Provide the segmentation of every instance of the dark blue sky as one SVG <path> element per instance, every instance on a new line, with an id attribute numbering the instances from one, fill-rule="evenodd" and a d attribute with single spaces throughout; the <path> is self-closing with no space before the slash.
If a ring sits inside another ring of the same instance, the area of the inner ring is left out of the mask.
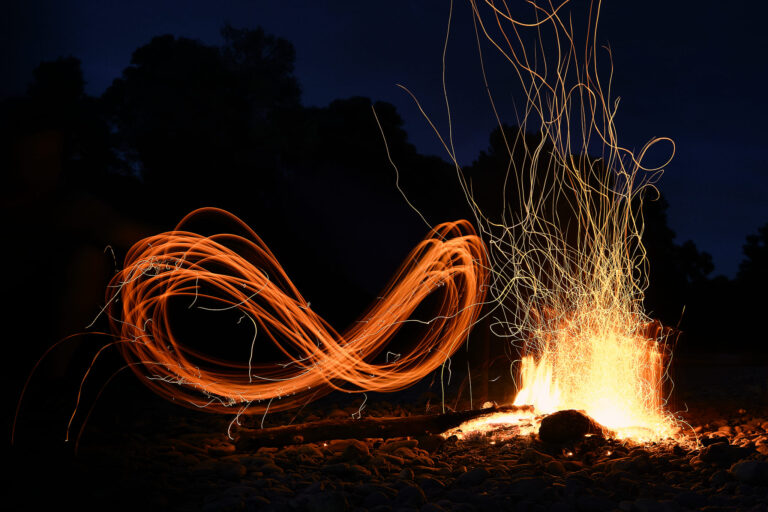
<path id="1" fill-rule="evenodd" d="M 768 221 L 768 105 L 763 92 L 768 81 L 766 30 L 767 3 L 741 0 L 730 2 L 650 0 L 636 3 L 614 0 L 604 2 L 599 41 L 610 44 L 615 63 L 614 92 L 622 98 L 617 121 L 621 144 L 638 148 L 652 136 L 670 136 L 677 144 L 677 155 L 658 185 L 670 202 L 670 223 L 680 242 L 690 239 L 713 256 L 717 273 L 735 275 L 745 237 Z M 237 27 L 262 26 L 269 32 L 289 40 L 297 47 L 296 73 L 302 85 L 305 105 L 324 105 L 336 98 L 361 95 L 394 103 L 405 120 L 410 139 L 420 151 L 444 156 L 435 138 L 409 98 L 394 85 L 398 82 L 410 87 L 442 130 L 446 127 L 440 80 L 442 46 L 448 11 L 448 0 L 326 1 L 263 2 L 247 0 L 213 2 L 209 0 L 151 1 L 84 0 L 77 2 L 53 1 L 17 2 L 0 26 L 3 52 L 1 97 L 23 92 L 32 70 L 42 60 L 71 55 L 82 59 L 88 92 L 98 96 L 129 63 L 132 51 L 156 35 L 170 33 L 214 44 L 220 43 L 219 29 L 226 21 Z M 470 163 L 486 144 L 494 121 L 484 93 L 467 2 L 456 0 L 455 23 L 448 56 L 448 82 L 458 155 L 461 163 Z M 488 61 L 493 89 L 509 121 L 514 121 L 510 104 L 519 91 L 508 67 L 493 57 Z"/>

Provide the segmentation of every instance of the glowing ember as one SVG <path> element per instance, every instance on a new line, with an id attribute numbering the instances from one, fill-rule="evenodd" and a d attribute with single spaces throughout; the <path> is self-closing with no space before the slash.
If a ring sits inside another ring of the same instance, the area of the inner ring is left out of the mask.
<path id="1" fill-rule="evenodd" d="M 446 438 L 454 435 L 463 440 L 467 435 L 489 434 L 492 438 L 491 443 L 494 444 L 493 438 L 505 438 L 514 435 L 529 435 L 538 431 L 538 422 L 533 410 L 522 410 L 513 413 L 507 412 L 500 412 L 494 413 L 464 422 L 459 427 L 446 431 L 441 435 Z"/>

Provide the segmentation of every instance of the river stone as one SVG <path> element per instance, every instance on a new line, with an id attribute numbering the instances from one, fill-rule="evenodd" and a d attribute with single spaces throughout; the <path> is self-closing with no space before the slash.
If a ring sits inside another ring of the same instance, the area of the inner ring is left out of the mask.
<path id="1" fill-rule="evenodd" d="M 434 453 L 443 445 L 445 441 L 443 437 L 439 435 L 428 434 L 417 438 L 418 442 L 418 446 L 424 449 L 430 453 Z"/>
<path id="2" fill-rule="evenodd" d="M 730 472 L 738 481 L 756 485 L 763 485 L 768 484 L 768 462 L 755 460 L 745 460 L 735 464 L 730 468 Z"/>
<path id="3" fill-rule="evenodd" d="M 396 497 L 396 503 L 418 507 L 422 506 L 427 501 L 425 494 L 422 489 L 415 485 L 413 486 L 406 486 L 399 491 Z"/>
<path id="4" fill-rule="evenodd" d="M 752 451 L 751 449 L 732 445 L 722 442 L 705 447 L 701 452 L 700 459 L 706 462 L 715 464 L 719 466 L 729 466 L 742 459 L 747 457 Z"/>
<path id="5" fill-rule="evenodd" d="M 540 439 L 544 442 L 558 444 L 578 441 L 588 434 L 603 436 L 605 429 L 591 418 L 582 412 L 574 410 L 562 410 L 549 415 L 542 419 L 538 434 Z"/>
<path id="6" fill-rule="evenodd" d="M 363 506 L 368 509 L 371 509 L 380 506 L 386 505 L 390 503 L 390 498 L 380 491 L 374 491 L 366 496 L 363 501 Z"/>
<path id="7" fill-rule="evenodd" d="M 370 459 L 370 454 L 368 445 L 362 441 L 352 440 L 345 448 L 342 454 L 342 458 L 347 461 L 366 462 Z"/>
<path id="8" fill-rule="evenodd" d="M 480 484 L 484 481 L 490 476 L 487 470 L 483 468 L 475 468 L 459 476 L 456 480 L 456 485 L 461 486 L 472 486 Z"/>
<path id="9" fill-rule="evenodd" d="M 546 464 L 546 471 L 555 475 L 563 475 L 566 471 L 564 466 L 561 462 L 556 460 L 553 460 Z"/>

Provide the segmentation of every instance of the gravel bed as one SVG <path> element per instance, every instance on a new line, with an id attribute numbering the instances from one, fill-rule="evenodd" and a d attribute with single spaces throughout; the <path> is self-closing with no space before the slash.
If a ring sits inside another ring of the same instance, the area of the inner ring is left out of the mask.
<path id="1" fill-rule="evenodd" d="M 737 397 L 719 406 L 711 401 L 685 415 L 697 440 L 679 444 L 671 441 L 642 445 L 592 436 L 568 445 L 545 444 L 534 435 L 491 441 L 491 437 L 477 436 L 462 440 L 431 435 L 417 438 L 342 440 L 239 452 L 227 432 L 231 418 L 188 411 L 160 401 L 96 418 L 86 431 L 76 457 L 41 449 L 17 449 L 12 464 L 18 464 L 18 483 L 11 491 L 21 504 L 18 509 L 34 509 L 41 505 L 93 507 L 106 510 L 302 511 L 422 511 L 622 511 L 626 512 L 768 510 L 768 408 Z M 352 416 L 360 404 L 308 406 L 295 421 Z M 370 402 L 364 413 L 370 416 L 424 414 L 400 404 Z M 269 416 L 268 424 L 292 421 L 292 415 Z M 246 418 L 248 426 L 258 426 L 261 418 Z"/>

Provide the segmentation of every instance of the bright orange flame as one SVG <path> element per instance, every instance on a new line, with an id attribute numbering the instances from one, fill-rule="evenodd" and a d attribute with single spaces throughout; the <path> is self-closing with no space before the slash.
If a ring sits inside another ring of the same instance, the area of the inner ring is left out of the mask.
<path id="1" fill-rule="evenodd" d="M 484 296 L 485 248 L 468 221 L 441 224 L 412 251 L 380 298 L 354 325 L 342 335 L 312 311 L 263 241 L 245 223 L 225 211 L 209 208 L 190 213 L 174 231 L 154 235 L 135 244 L 126 257 L 125 268 L 112 279 L 106 307 L 113 332 L 122 341 L 117 345 L 135 373 L 154 391 L 170 400 L 216 412 L 231 412 L 233 407 L 246 414 L 289 409 L 335 389 L 351 392 L 400 390 L 406 388 L 443 364 L 460 346 L 477 318 Z M 182 297 L 195 307 L 217 310 L 237 310 L 252 322 L 255 330 L 249 362 L 229 362 L 192 350 L 174 335 L 169 314 L 169 303 Z M 405 321 L 429 325 L 409 353 L 392 355 L 379 364 L 372 362 Z M 205 236 L 184 230 L 184 225 L 203 213 L 214 213 L 232 221 L 243 235 L 225 234 Z M 286 356 L 285 364 L 266 364 L 253 361 L 258 344 L 270 341 Z M 427 321 L 410 319 L 416 308 L 427 296 L 437 297 L 439 312 Z"/>
<path id="2" fill-rule="evenodd" d="M 628 324 L 624 332 L 605 320 L 605 315 L 595 319 L 596 328 L 592 330 L 565 325 L 546 336 L 547 341 L 537 362 L 533 355 L 525 355 L 521 362 L 521 387 L 514 400 L 515 405 L 531 404 L 539 414 L 546 414 L 565 409 L 582 410 L 603 425 L 614 431 L 619 438 L 630 437 L 636 440 L 652 440 L 672 435 L 669 415 L 665 413 L 661 397 L 666 368 L 661 340 L 651 339 L 638 332 L 631 332 L 636 323 Z"/>

